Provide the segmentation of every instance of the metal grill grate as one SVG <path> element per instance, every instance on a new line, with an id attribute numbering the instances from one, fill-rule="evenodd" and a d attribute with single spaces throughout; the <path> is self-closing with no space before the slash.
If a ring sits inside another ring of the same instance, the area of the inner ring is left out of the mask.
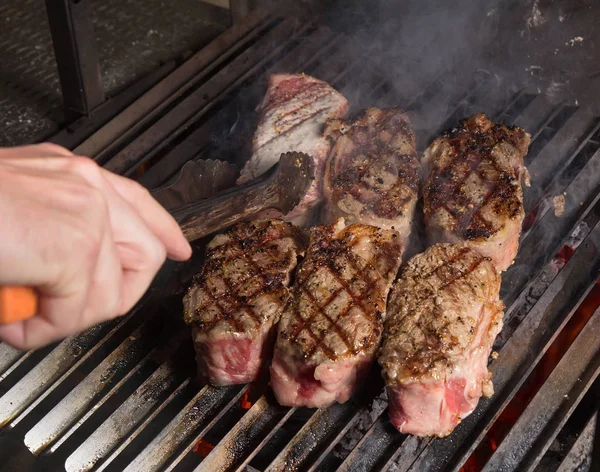
<path id="1" fill-rule="evenodd" d="M 454 83 L 467 85 L 463 90 L 439 81 L 424 85 L 421 96 L 405 96 L 375 68 L 356 61 L 351 40 L 329 30 L 287 18 L 255 15 L 234 27 L 190 59 L 78 147 L 79 153 L 91 155 L 108 168 L 125 175 L 136 176 L 150 188 L 167 181 L 187 160 L 220 157 L 243 163 L 256 117 L 254 109 L 261 96 L 267 75 L 274 71 L 305 72 L 332 83 L 358 107 L 375 103 L 409 109 L 423 147 L 438 130 L 475 111 L 484 111 L 494 118 L 525 127 L 534 136 L 528 163 L 534 187 L 526 192 L 526 222 L 518 258 L 503 278 L 502 297 L 506 304 L 505 327 L 495 345 L 499 357 L 491 363 L 496 393 L 491 399 L 482 399 L 477 409 L 445 440 L 421 439 L 400 434 L 388 423 L 383 383 L 376 368 L 364 390 L 347 403 L 318 410 L 279 407 L 264 385 L 217 388 L 195 385 L 193 351 L 188 332 L 181 321 L 181 295 L 159 301 L 150 293 L 130 314 L 38 352 L 20 352 L 0 344 L 0 421 L 9 435 L 25 439 L 25 446 L 48 463 L 70 471 L 95 470 L 157 471 L 166 470 L 226 471 L 340 470 L 345 471 L 396 470 L 458 470 L 484 440 L 497 419 L 522 389 L 527 379 L 596 285 L 600 272 L 600 122 L 588 108 L 565 103 L 553 104 L 541 93 L 499 87 L 494 77 L 476 74 L 472 81 L 457 78 Z M 600 369 L 600 311 L 596 309 L 490 458 L 485 470 L 535 470 L 555 437 L 559 434 L 596 379 Z M 575 230 L 577 240 L 572 257 L 560 268 L 552 260 Z M 574 440 L 560 467 L 568 467 L 591 442 Z M 550 204 L 553 196 L 565 193 L 565 214 L 556 218 Z M 180 289 L 199 263 L 193 260 L 175 283 Z M 594 429 L 595 415 L 584 418 L 585 431 Z M 437 103 L 453 103 L 441 117 Z"/>

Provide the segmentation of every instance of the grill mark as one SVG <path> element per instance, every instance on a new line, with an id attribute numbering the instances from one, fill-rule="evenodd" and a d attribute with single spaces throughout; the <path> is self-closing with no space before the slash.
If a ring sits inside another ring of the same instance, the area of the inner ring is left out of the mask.
<path id="1" fill-rule="evenodd" d="M 406 162 L 403 157 L 416 157 L 413 155 L 399 154 L 390 144 L 399 133 L 409 137 L 413 136 L 407 129 L 408 124 L 404 122 L 399 126 L 389 122 L 400 112 L 387 113 L 383 112 L 385 118 L 373 126 L 377 129 L 372 133 L 369 132 L 369 125 L 358 125 L 359 120 L 350 124 L 351 130 L 347 133 L 341 135 L 338 139 L 346 137 L 352 142 L 356 149 L 348 156 L 344 156 L 344 160 L 351 162 L 357 157 L 363 154 L 367 159 L 368 165 L 363 169 L 357 172 L 356 178 L 353 177 L 354 170 L 349 167 L 336 173 L 334 165 L 330 167 L 330 180 L 337 191 L 336 200 L 340 200 L 340 194 L 344 192 L 344 187 L 359 202 L 373 210 L 377 216 L 390 219 L 403 215 L 403 211 L 397 211 L 395 215 L 390 216 L 388 212 L 383 211 L 378 204 L 387 197 L 402 184 L 414 190 L 405 168 L 410 167 L 410 163 Z M 381 159 L 373 156 L 374 152 L 381 155 L 390 153 L 392 158 L 397 161 L 400 172 L 396 175 L 389 171 L 385 165 L 384 170 L 396 178 L 395 183 L 384 193 L 375 189 L 364 180 L 375 164 L 381 163 Z M 362 145 L 354 140 L 356 133 L 361 131 L 372 136 L 367 145 Z M 378 201 L 374 204 L 368 201 L 368 196 L 361 193 L 361 189 L 371 190 L 378 194 Z M 380 138 L 381 130 L 389 128 L 391 137 L 388 143 L 383 143 Z M 405 198 L 394 206 L 400 208 L 412 199 Z M 376 150 L 370 150 L 369 145 Z M 338 155 L 335 162 L 340 160 Z M 401 182 L 400 177 L 404 177 Z"/>
<path id="2" fill-rule="evenodd" d="M 469 169 L 456 183 L 449 179 L 451 185 L 438 184 L 434 182 L 427 183 L 430 192 L 433 186 L 432 195 L 428 198 L 430 207 L 429 212 L 433 213 L 441 208 L 447 211 L 456 221 L 455 231 L 467 239 L 474 239 L 478 237 L 488 238 L 496 231 L 492 222 L 488 221 L 479 212 L 503 186 L 500 179 L 507 175 L 506 171 L 498 167 L 498 163 L 491 155 L 491 150 L 497 145 L 504 141 L 508 141 L 517 150 L 519 148 L 505 132 L 499 124 L 484 129 L 478 125 L 475 129 L 468 128 L 466 122 L 462 128 L 451 135 L 445 136 L 453 151 L 453 157 L 445 167 L 433 172 L 436 180 L 445 174 L 449 174 L 459 161 L 455 158 L 466 153 L 460 151 L 460 144 L 467 139 L 483 139 L 484 143 L 477 143 L 476 148 L 468 150 L 466 155 L 473 154 L 476 158 L 469 165 Z M 481 203 L 476 203 L 465 195 L 461 188 L 472 173 L 476 175 L 486 184 L 490 181 L 483 176 L 480 167 L 484 161 L 491 165 L 500 177 L 490 180 L 492 184 Z M 458 200 L 467 208 L 472 205 L 473 211 L 464 211 L 462 214 L 451 209 L 448 204 L 453 199 Z M 460 136 L 469 133 L 466 138 Z M 509 180 L 513 179 L 508 175 Z M 477 221 L 478 225 L 474 225 Z"/>
<path id="3" fill-rule="evenodd" d="M 203 290 L 220 312 L 213 317 L 210 323 L 203 323 L 203 331 L 208 332 L 220 321 L 225 320 L 232 324 L 237 332 L 242 331 L 242 326 L 239 319 L 235 315 L 244 311 L 259 327 L 261 323 L 261 318 L 249 304 L 254 298 L 262 293 L 273 298 L 272 294 L 267 291 L 268 283 L 265 276 L 261 272 L 261 267 L 250 257 L 256 253 L 258 248 L 265 252 L 273 265 L 280 263 L 280 259 L 274 257 L 269 247 L 261 247 L 283 239 L 280 234 L 269 237 L 264 237 L 271 225 L 270 223 L 261 228 L 257 228 L 256 234 L 246 238 L 230 233 L 230 241 L 215 248 L 225 256 L 224 260 L 213 259 L 213 263 L 218 262 L 221 268 L 225 267 L 231 260 L 242 258 L 248 265 L 253 275 L 260 278 L 260 287 L 247 296 L 242 297 L 221 270 L 220 277 L 227 289 L 226 301 L 234 307 L 230 311 L 232 316 L 226 316 L 227 311 L 221 302 L 206 285 Z M 204 304 L 197 309 L 205 308 L 208 304 Z M 251 250 L 242 246 L 249 245 Z M 293 234 L 285 237 L 293 238 Z M 281 282 L 281 288 L 286 288 Z M 256 240 L 262 238 L 262 242 Z M 279 292 L 279 288 L 274 291 Z"/>
<path id="4" fill-rule="evenodd" d="M 420 276 L 421 279 L 428 279 L 434 275 L 438 273 L 438 271 L 456 261 L 472 250 L 467 247 L 463 247 L 442 264 L 436 267 L 436 268 L 424 275 Z"/>
<path id="5" fill-rule="evenodd" d="M 329 324 L 340 338 L 345 345 L 348 351 L 355 355 L 356 353 L 350 342 L 335 322 L 324 312 L 328 304 L 322 306 L 318 305 L 314 295 L 307 290 L 303 289 L 304 294 L 306 294 L 310 300 L 315 310 L 310 318 L 306 321 L 307 329 L 313 338 L 314 342 L 313 347 L 306 353 L 306 357 L 309 358 L 319 349 L 326 351 L 326 355 L 332 360 L 336 360 L 336 356 L 334 351 L 329 346 L 324 343 L 324 339 L 327 333 L 323 334 L 320 338 L 316 337 L 312 329 L 312 323 L 318 313 L 327 320 Z M 345 316 L 353 306 L 350 303 L 343 312 Z M 338 315 L 338 322 L 341 318 L 341 315 Z"/>
<path id="6" fill-rule="evenodd" d="M 360 297 L 356 297 L 349 287 L 336 271 L 329 267 L 325 267 L 334 279 L 342 287 L 331 295 L 323 305 L 319 305 L 313 294 L 305 287 L 306 282 L 310 279 L 310 275 L 302 284 L 298 286 L 298 291 L 307 295 L 310 299 L 314 308 L 307 320 L 303 320 L 297 312 L 296 317 L 302 320 L 302 326 L 289 338 L 294 342 L 298 335 L 305 327 L 312 337 L 314 344 L 307 354 L 305 354 L 306 358 L 311 358 L 318 349 L 322 349 L 331 360 L 336 360 L 335 354 L 324 342 L 326 334 L 318 337 L 312 332 L 312 324 L 319 314 L 328 321 L 347 348 L 355 356 L 357 352 L 346 337 L 339 326 L 325 313 L 325 309 L 336 297 L 343 290 L 349 295 L 353 303 L 348 304 L 345 310 L 337 315 L 338 322 L 342 320 L 350 311 L 353 307 L 357 306 L 361 309 L 363 317 L 367 319 L 371 325 L 377 322 L 375 313 L 371 314 L 369 310 L 362 304 L 361 298 L 368 295 L 373 290 L 378 279 L 372 280 L 366 280 L 366 276 L 362 280 L 366 286 L 365 293 Z M 367 260 L 364 271 L 359 267 L 354 260 L 352 250 L 359 242 L 358 240 L 351 244 L 346 250 L 343 258 L 352 265 L 357 274 L 372 272 L 379 273 Z M 372 332 L 369 336 L 372 340 Z"/>
<path id="7" fill-rule="evenodd" d="M 279 89 L 283 86 L 283 83 L 278 85 L 273 91 L 270 96 L 274 100 L 270 100 L 264 110 L 265 114 L 283 103 L 290 100 L 293 96 L 297 96 L 311 91 L 316 88 L 322 88 L 325 90 L 329 90 L 329 86 L 321 82 L 316 81 L 308 83 L 304 82 L 304 88 L 292 94 L 288 92 L 278 93 Z"/>
<path id="8" fill-rule="evenodd" d="M 217 299 L 211 291 L 207 289 L 203 290 L 208 296 L 212 302 L 219 310 L 219 314 L 214 316 L 209 329 L 204 329 L 203 327 L 203 332 L 207 332 L 208 330 L 213 328 L 216 324 L 222 320 L 227 320 L 227 322 L 234 325 L 236 331 L 241 331 L 242 327 L 240 322 L 237 318 L 233 317 L 226 318 L 225 313 L 227 311 L 222 305 L 221 300 Z M 236 310 L 240 307 L 239 306 L 235 306 L 234 310 Z M 231 300 L 234 302 L 236 300 Z"/>
<path id="9" fill-rule="evenodd" d="M 460 279 L 465 277 L 473 272 L 485 259 L 480 257 L 471 263 L 471 264 L 465 273 L 461 273 L 456 276 L 449 281 L 447 281 L 437 289 L 442 290 L 455 283 Z"/>
<path id="10" fill-rule="evenodd" d="M 243 302 L 241 295 L 235 291 L 235 288 L 225 276 L 223 276 L 222 280 L 231 296 L 236 303 L 236 308 L 234 309 L 234 313 L 240 310 L 243 304 L 245 309 L 247 309 L 250 316 L 258 327 L 260 324 L 260 318 L 251 306 L 247 304 L 247 297 Z M 235 316 L 231 317 L 236 321 L 236 327 L 240 327 L 239 322 Z M 262 285 L 265 285 L 264 279 L 261 279 Z"/>
<path id="11" fill-rule="evenodd" d="M 285 138 L 287 134 L 315 116 L 327 110 L 331 110 L 331 107 L 325 107 L 315 111 L 315 112 L 307 116 L 304 120 L 300 122 L 295 124 L 287 129 L 276 134 L 268 140 L 259 146 L 255 148 L 255 151 L 261 149 L 275 140 L 281 138 Z"/>
<path id="12" fill-rule="evenodd" d="M 305 97 L 299 94 L 294 97 L 301 105 L 277 116 L 276 122 L 284 122 L 283 118 L 293 115 L 297 113 L 301 110 L 308 108 L 312 106 L 319 100 L 331 94 L 331 92 L 324 87 L 323 94 Z M 311 92 L 310 90 L 306 90 L 301 93 Z M 309 100 L 312 99 L 312 101 Z"/>

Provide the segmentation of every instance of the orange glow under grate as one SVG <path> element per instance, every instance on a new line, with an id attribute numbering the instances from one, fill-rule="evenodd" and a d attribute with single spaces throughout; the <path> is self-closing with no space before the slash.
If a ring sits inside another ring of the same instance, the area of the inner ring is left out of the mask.
<path id="1" fill-rule="evenodd" d="M 501 414 L 478 447 L 460 470 L 460 472 L 477 472 L 481 471 L 494 452 L 523 412 L 531 400 L 536 394 L 596 310 L 600 305 L 600 281 L 593 288 L 561 332 L 549 348 L 516 395 Z M 557 256 L 561 262 L 566 263 L 575 252 L 570 246 L 564 246 Z"/>
<path id="2" fill-rule="evenodd" d="M 193 452 L 203 457 L 205 457 L 214 449 L 214 445 L 208 442 L 203 440 L 199 440 L 197 444 L 195 446 L 193 450 Z"/>

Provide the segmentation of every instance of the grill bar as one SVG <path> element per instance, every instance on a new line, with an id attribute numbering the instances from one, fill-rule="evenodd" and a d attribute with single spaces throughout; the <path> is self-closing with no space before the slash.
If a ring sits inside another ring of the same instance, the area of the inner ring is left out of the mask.
<path id="1" fill-rule="evenodd" d="M 343 472 L 364 471 L 372 470 L 382 466 L 388 460 L 395 456 L 395 452 L 400 450 L 400 446 L 408 440 L 406 436 L 399 434 L 387 419 L 387 408 L 382 416 L 376 421 L 357 445 L 344 461 L 339 470 Z"/>
<path id="2" fill-rule="evenodd" d="M 177 107 L 169 111 L 147 129 L 134 141 L 122 150 L 105 165 L 107 169 L 115 172 L 127 174 L 135 164 L 143 163 L 164 148 L 169 139 L 174 139 L 203 114 L 215 105 L 213 97 L 224 96 L 249 77 L 256 73 L 260 68 L 277 54 L 291 39 L 291 33 L 296 29 L 293 20 L 285 20 L 273 28 L 269 35 L 262 38 L 247 48 L 232 62 L 226 65 L 213 76 L 180 102 Z M 141 162 L 139 156 L 144 156 Z"/>
<path id="3" fill-rule="evenodd" d="M 276 429 L 291 416 L 295 410 L 280 406 L 275 403 L 269 403 L 263 395 L 248 411 L 234 427 L 217 445 L 195 470 L 195 472 L 222 472 L 239 465 L 243 455 L 247 451 L 250 444 L 262 443 L 257 441 L 261 436 L 268 437 L 268 431 Z"/>
<path id="4" fill-rule="evenodd" d="M 101 161 L 105 160 L 107 155 L 128 140 L 132 140 L 136 134 L 154 120 L 179 98 L 198 84 L 204 76 L 199 74 L 208 66 L 249 35 L 270 18 L 256 14 L 252 14 L 226 31 L 214 41 L 194 55 L 173 72 L 163 79 L 118 115 L 78 146 L 76 150 L 76 154 L 91 156 Z"/>
<path id="5" fill-rule="evenodd" d="M 582 137 L 582 131 L 590 128 L 594 118 L 592 112 L 588 109 L 584 107 L 578 109 L 574 115 L 565 124 L 539 153 L 530 157 L 534 159 L 532 163 L 527 163 L 531 176 L 537 183 L 536 187 L 529 192 L 529 197 L 526 197 L 525 202 L 528 203 L 532 198 L 539 199 L 541 195 L 536 192 L 536 188 L 542 190 L 554 174 L 554 170 L 565 162 L 565 156 L 567 156 L 580 144 Z M 538 155 L 543 157 L 543 159 L 535 159 Z"/>
<path id="6" fill-rule="evenodd" d="M 571 347 L 510 431 L 486 466 L 484 471 L 510 470 L 533 471 L 558 432 L 600 372 L 600 309 L 598 309 L 580 333 L 576 344 Z"/>
<path id="7" fill-rule="evenodd" d="M 40 421 L 25 435 L 25 444 L 34 454 L 38 454 L 53 443 L 57 437 L 62 436 L 59 442 L 50 449 L 54 451 L 66 440 L 90 417 L 90 413 L 102 406 L 120 387 L 146 364 L 151 361 L 153 356 L 159 349 L 152 337 L 148 336 L 146 323 L 144 323 L 130 335 L 70 392 Z M 185 338 L 185 330 L 174 337 L 182 342 Z M 164 378 L 165 382 L 174 380 Z M 170 333 L 165 329 L 165 336 Z"/>
<path id="8" fill-rule="evenodd" d="M 148 471 L 161 470 L 168 461 L 171 456 L 184 446 L 200 427 L 205 424 L 206 420 L 212 417 L 211 421 L 203 427 L 194 443 L 198 441 L 213 424 L 217 421 L 238 402 L 242 395 L 247 391 L 248 387 L 238 388 L 234 387 L 218 389 L 206 385 L 181 411 L 126 468 L 126 472 Z M 181 460 L 182 455 L 174 461 L 175 465 Z"/>
<path id="9" fill-rule="evenodd" d="M 542 127 L 542 124 L 548 113 L 548 110 L 553 108 L 545 94 L 535 93 L 524 110 L 516 117 L 509 118 L 512 124 L 522 127 L 532 133 L 534 133 Z M 527 94 L 525 89 L 515 96 L 515 100 L 513 100 L 513 106 L 518 101 L 524 98 Z"/>
<path id="10" fill-rule="evenodd" d="M 96 327 L 72 338 L 67 339 L 61 343 L 10 390 L 0 398 L 0 426 L 4 426 L 35 401 L 55 382 L 59 383 L 82 362 L 94 353 L 104 342 L 108 342 L 116 330 L 125 324 L 127 320 L 122 320 L 117 327 L 103 337 L 106 331 L 106 324 Z M 87 350 L 81 359 L 77 358 Z M 94 346 L 96 341 L 100 341 L 98 345 Z"/>
<path id="11" fill-rule="evenodd" d="M 128 437 L 135 427 L 145 416 L 185 379 L 186 370 L 178 369 L 178 360 L 181 355 L 173 355 L 172 359 L 162 364 L 122 405 L 99 427 L 92 434 L 67 460 L 65 466 L 67 471 L 77 471 L 90 470 L 99 461 L 111 451 L 123 440 Z"/>
<path id="12" fill-rule="evenodd" d="M 98 468 L 98 472 L 102 471 L 111 466 L 111 464 L 126 448 L 132 444 L 145 429 L 153 421 L 173 402 L 183 395 L 185 390 L 189 388 L 191 379 L 187 378 L 172 392 L 167 399 L 163 402 L 139 424 L 137 426 L 111 454 L 106 459 Z M 143 471 L 147 469 L 139 469 Z"/>
<path id="13" fill-rule="evenodd" d="M 514 396 L 557 335 L 595 284 L 600 266 L 600 255 L 598 251 L 600 234 L 600 224 L 597 224 L 530 311 L 527 316 L 499 352 L 499 357 L 489 366 L 493 376 L 496 393 L 491 399 L 482 399 L 474 412 L 462 422 L 453 435 L 451 439 L 434 441 L 425 449 L 426 441 L 422 440 L 424 452 L 410 470 L 441 470 L 444 461 L 448 469 L 460 467 L 472 453 L 502 411 Z M 589 271 L 581 271 L 581 267 L 589 267 Z"/>
<path id="14" fill-rule="evenodd" d="M 342 405 L 334 405 L 330 408 L 317 410 L 294 437 L 290 440 L 286 446 L 281 452 L 273 461 L 266 470 L 269 472 L 283 472 L 289 467 L 293 468 L 303 464 L 308 465 L 309 456 L 314 455 L 314 451 L 325 443 L 334 445 L 335 441 L 327 441 L 331 436 L 335 436 L 336 430 L 347 421 L 346 428 L 341 428 L 344 432 L 357 415 L 352 415 L 352 411 L 357 409 L 356 402 L 350 401 Z"/>
<path id="15" fill-rule="evenodd" d="M 590 467 L 592 452 L 594 445 L 594 434 L 597 428 L 597 412 L 589 419 L 577 440 L 573 445 L 568 455 L 564 458 L 556 472 L 570 472 L 578 470 L 592 470 Z"/>
<path id="16" fill-rule="evenodd" d="M 140 183 L 148 188 L 152 188 L 162 184 L 187 162 L 199 156 L 219 129 L 228 129 L 227 121 L 229 117 L 238 115 L 235 111 L 241 98 L 241 93 L 238 93 L 231 102 L 223 107 L 222 113 L 218 114 L 224 119 L 216 118 L 207 122 L 192 132 L 180 143 L 167 153 L 147 172 L 140 178 Z M 275 72 L 279 70 L 300 72 L 321 54 L 326 54 L 341 36 L 335 36 L 330 30 L 322 28 L 311 35 L 298 46 L 291 51 L 283 60 L 277 63 L 270 72 Z"/>
<path id="17" fill-rule="evenodd" d="M 118 379 L 120 374 L 127 372 L 134 366 L 152 354 L 153 350 L 148 352 L 143 347 L 141 339 L 143 324 L 99 365 L 47 415 L 25 436 L 25 443 L 33 453 L 38 454 L 51 444 L 57 437 L 67 431 L 76 418 L 88 411 L 92 407 L 98 406 L 97 402 L 107 390 L 113 386 L 113 379 Z M 73 432 L 75 428 L 70 428 L 69 435 Z"/>
<path id="18" fill-rule="evenodd" d="M 598 183 L 588 177 L 600 170 L 600 153 L 596 152 L 592 158 L 577 176 L 559 195 L 563 194 L 565 201 L 565 213 L 560 217 L 556 217 L 553 212 L 546 210 L 542 217 L 521 243 L 522 252 L 514 259 L 518 270 L 511 272 L 506 284 L 511 291 L 505 295 L 504 300 L 507 306 L 511 305 L 516 295 L 523 290 L 527 283 L 535 273 L 537 267 L 544 264 L 549 258 L 548 254 L 556 254 L 568 236 L 571 229 L 586 216 L 599 200 Z"/>
<path id="19" fill-rule="evenodd" d="M 0 344 L 0 380 L 10 373 L 9 371 L 18 361 L 23 359 L 24 356 L 30 355 L 30 353 L 23 352 L 15 349 L 5 344 Z"/>

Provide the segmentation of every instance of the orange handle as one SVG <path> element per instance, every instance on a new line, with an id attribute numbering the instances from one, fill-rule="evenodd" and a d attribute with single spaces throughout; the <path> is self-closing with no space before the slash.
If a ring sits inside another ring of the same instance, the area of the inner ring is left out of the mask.
<path id="1" fill-rule="evenodd" d="M 38 297 L 35 291 L 29 287 L 19 286 L 0 286 L 0 325 L 9 324 L 28 319 L 36 315 L 38 308 Z"/>

